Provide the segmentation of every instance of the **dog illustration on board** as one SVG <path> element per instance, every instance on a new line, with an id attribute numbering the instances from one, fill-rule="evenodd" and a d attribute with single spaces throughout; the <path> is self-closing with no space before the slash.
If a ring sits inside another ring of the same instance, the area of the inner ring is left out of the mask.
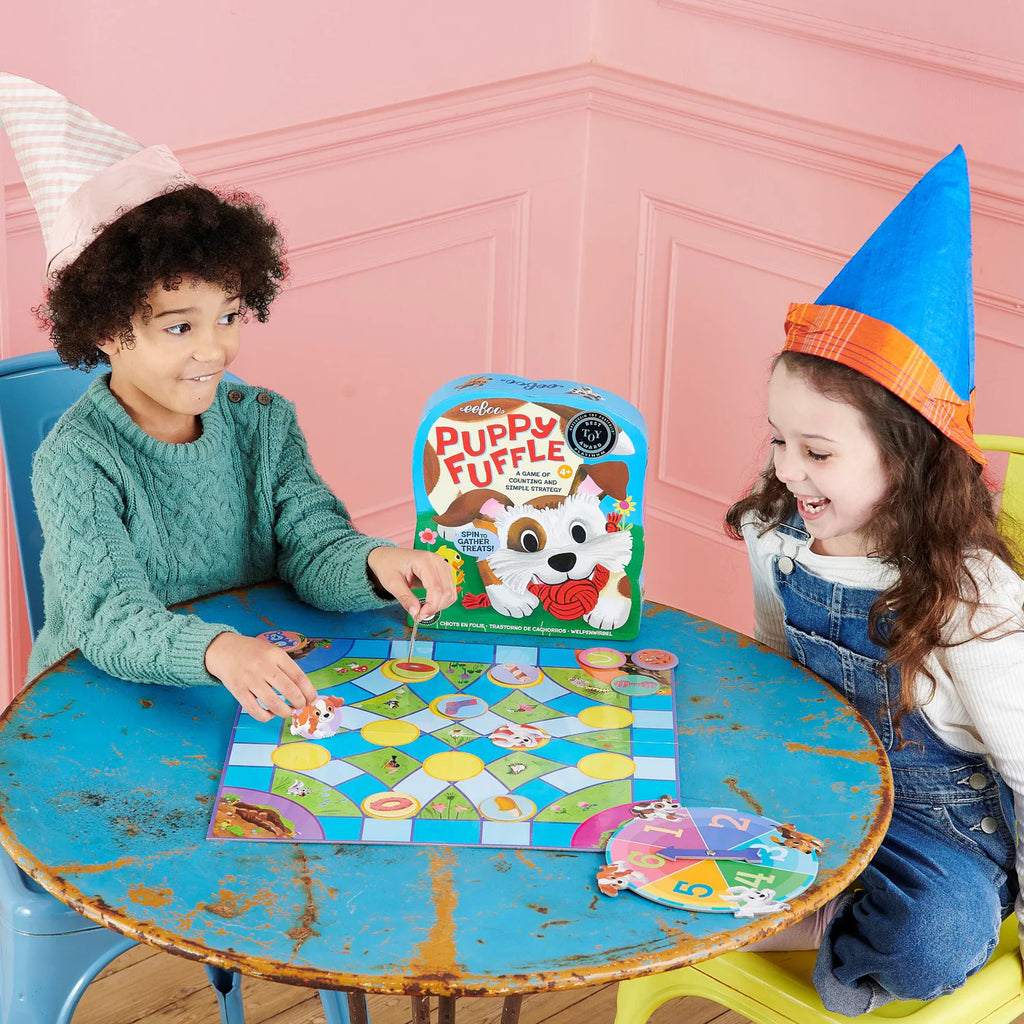
<path id="1" fill-rule="evenodd" d="M 609 630 L 618 628 L 630 617 L 632 587 L 625 571 L 632 555 L 632 532 L 620 529 L 618 520 L 600 510 L 600 499 L 605 495 L 625 499 L 628 485 L 628 467 L 616 461 L 579 466 L 568 493 L 539 495 L 520 504 L 496 490 L 482 489 L 459 495 L 444 512 L 433 516 L 443 536 L 456 536 L 460 528 L 470 526 L 496 535 L 497 549 L 477 563 L 486 594 L 475 596 L 475 608 L 485 604 L 508 618 L 525 618 L 540 606 L 560 620 L 582 619 L 595 629 Z M 463 600 L 469 607 L 474 595 L 466 595 Z"/>

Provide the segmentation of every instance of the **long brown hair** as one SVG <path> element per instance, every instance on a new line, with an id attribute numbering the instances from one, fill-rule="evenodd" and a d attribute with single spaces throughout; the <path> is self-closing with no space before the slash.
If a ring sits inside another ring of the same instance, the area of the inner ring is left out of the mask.
<path id="1" fill-rule="evenodd" d="M 870 528 L 874 555 L 899 571 L 898 580 L 875 601 L 868 618 L 870 639 L 887 650 L 886 662 L 901 669 L 902 685 L 899 701 L 892 709 L 895 727 L 917 705 L 913 682 L 919 674 L 928 680 L 934 693 L 935 680 L 924 666 L 927 655 L 937 647 L 949 646 L 942 636 L 958 606 L 965 602 L 973 614 L 981 602 L 977 584 L 965 566 L 965 554 L 972 549 L 989 552 L 1016 569 L 1019 557 L 997 531 L 996 516 L 982 467 L 909 405 L 863 374 L 834 361 L 804 353 L 784 352 L 775 358 L 772 369 L 781 364 L 824 396 L 857 407 L 877 441 L 890 487 L 875 509 Z M 729 534 L 739 539 L 741 522 L 751 512 L 757 516 L 763 534 L 786 521 L 796 510 L 796 499 L 776 477 L 771 460 L 748 494 L 730 507 L 725 518 Z"/>

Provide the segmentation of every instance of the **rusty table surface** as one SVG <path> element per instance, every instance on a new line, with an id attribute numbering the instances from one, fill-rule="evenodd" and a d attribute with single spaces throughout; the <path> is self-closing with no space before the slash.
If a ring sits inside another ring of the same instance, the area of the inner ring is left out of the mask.
<path id="1" fill-rule="evenodd" d="M 665 648 L 675 652 L 681 801 L 753 811 L 808 831 L 825 841 L 817 881 L 782 915 L 747 920 L 675 910 L 625 892 L 614 899 L 600 895 L 594 881 L 603 853 L 409 845 L 208 842 L 206 833 L 237 705 L 222 686 L 182 689 L 115 681 L 76 653 L 46 673 L 19 695 L 0 720 L 0 842 L 19 865 L 41 885 L 92 920 L 170 952 L 265 978 L 317 987 L 428 995 L 511 995 L 601 983 L 681 966 L 742 945 L 806 914 L 843 889 L 864 867 L 884 835 L 891 808 L 891 780 L 885 754 L 865 721 L 815 676 L 730 630 L 661 605 L 647 604 L 639 640 L 612 646 Z M 286 586 L 273 584 L 206 598 L 184 609 L 255 635 L 273 627 L 316 636 L 407 637 L 410 630 L 397 610 L 341 615 L 304 606 Z M 580 646 L 582 642 L 532 636 L 520 638 L 534 646 Z M 445 632 L 445 640 L 481 640 L 481 635 Z"/>

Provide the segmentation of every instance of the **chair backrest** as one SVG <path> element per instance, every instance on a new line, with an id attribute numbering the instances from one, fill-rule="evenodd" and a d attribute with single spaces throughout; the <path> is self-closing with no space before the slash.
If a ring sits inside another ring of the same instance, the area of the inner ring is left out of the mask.
<path id="1" fill-rule="evenodd" d="M 43 588 L 40 567 L 42 532 L 36 513 L 30 485 L 32 456 L 62 414 L 84 393 L 93 378 L 91 374 L 70 369 L 61 362 L 54 351 L 44 351 L 0 360 L 0 441 L 2 445 L 31 633 L 34 638 L 43 624 Z M 225 380 L 238 381 L 236 377 L 226 373 Z"/>
<path id="2" fill-rule="evenodd" d="M 1024 437 L 997 435 L 976 435 L 976 441 L 982 450 L 987 451 L 1009 453 L 1001 498 L 999 517 L 1000 530 L 1012 541 L 1016 543 L 1019 552 L 1024 558 Z"/>

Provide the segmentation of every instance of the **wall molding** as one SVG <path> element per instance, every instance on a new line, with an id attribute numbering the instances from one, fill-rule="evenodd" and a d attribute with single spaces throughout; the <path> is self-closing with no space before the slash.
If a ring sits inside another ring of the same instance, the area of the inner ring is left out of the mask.
<path id="1" fill-rule="evenodd" d="M 590 96 L 590 109 L 605 115 L 646 124 L 848 180 L 890 191 L 900 197 L 945 153 L 910 144 L 716 96 L 612 68 L 595 69 Z M 972 159 L 972 194 L 974 213 L 1024 227 L 1024 171 Z"/>
<path id="2" fill-rule="evenodd" d="M 658 0 L 658 5 L 665 8 L 750 26 L 773 33 L 824 44 L 840 49 L 926 70 L 1002 87 L 1024 90 L 1024 62 L 998 57 L 902 34 L 867 28 L 849 22 L 828 18 L 767 3 L 762 0 Z"/>
<path id="3" fill-rule="evenodd" d="M 725 532 L 724 527 L 715 530 L 703 519 L 692 516 L 675 506 L 671 507 L 648 499 L 645 505 L 645 516 L 649 522 L 653 520 L 675 529 L 682 529 L 703 539 L 735 551 L 739 549 L 740 543 L 731 539 Z M 720 504 L 721 512 L 717 519 L 719 523 L 723 522 L 729 504 Z"/>
<path id="4" fill-rule="evenodd" d="M 428 145 L 468 135 L 485 133 L 533 121 L 586 113 L 593 69 L 585 65 L 559 69 L 323 120 L 274 129 L 264 133 L 182 148 L 176 152 L 182 163 L 197 176 L 214 183 L 234 182 L 246 188 L 271 179 L 284 178 L 417 146 Z M 11 182 L 6 189 L 8 231 L 23 227 L 19 218 L 27 216 L 31 230 L 39 230 L 24 182 Z"/>
<path id="5" fill-rule="evenodd" d="M 903 194 L 943 153 L 708 94 L 592 62 L 320 121 L 299 124 L 254 135 L 183 148 L 177 155 L 190 170 L 213 183 L 237 183 L 247 188 L 268 181 L 401 150 L 546 119 L 594 113 L 650 125 Z M 1024 227 L 1024 171 L 972 160 L 972 188 L 975 212 Z M 16 181 L 5 186 L 6 230 L 10 237 L 39 229 L 25 184 Z M 724 4 L 770 8 L 751 0 L 658 0 L 664 5 L 709 10 Z"/>

